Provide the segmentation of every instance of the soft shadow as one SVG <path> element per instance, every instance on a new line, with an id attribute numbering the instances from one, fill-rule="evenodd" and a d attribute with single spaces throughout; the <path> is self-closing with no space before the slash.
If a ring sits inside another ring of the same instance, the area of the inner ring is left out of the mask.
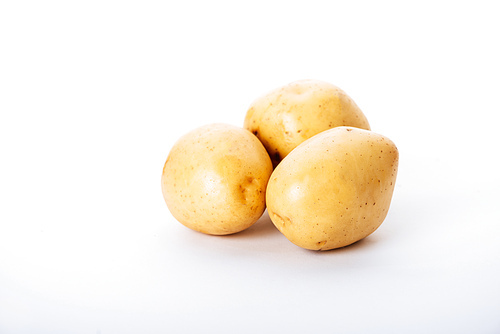
<path id="1" fill-rule="evenodd" d="M 271 220 L 268 214 L 267 209 L 256 223 L 247 229 L 237 233 L 229 235 L 223 236 L 221 237 L 228 238 L 260 238 L 266 236 L 275 235 L 280 233 L 274 225 Z"/>
<path id="2" fill-rule="evenodd" d="M 330 250 L 324 251 L 318 251 L 318 253 L 322 254 L 335 253 L 354 252 L 362 250 L 376 246 L 376 244 L 380 241 L 377 237 L 373 235 L 370 235 L 366 237 L 349 245 L 342 247 Z"/>
<path id="3" fill-rule="evenodd" d="M 372 247 L 375 247 L 380 240 L 372 235 L 364 238 L 349 245 L 343 247 L 327 250 L 316 250 L 302 249 L 303 252 L 307 254 L 314 254 L 318 256 L 333 256 L 349 252 L 355 253 L 356 252 L 363 251 Z M 301 247 L 296 246 L 299 248 Z"/>
<path id="4" fill-rule="evenodd" d="M 281 232 L 277 229 L 271 220 L 267 211 L 267 209 L 257 222 L 249 228 L 240 232 L 234 234 L 219 236 L 215 236 L 215 237 L 227 239 L 262 239 L 267 237 L 282 236 Z M 293 245 L 300 251 L 302 251 L 307 254 L 317 254 L 326 256 L 329 254 L 338 254 L 346 252 L 355 252 L 363 249 L 372 247 L 379 242 L 380 237 L 375 236 L 374 234 L 370 235 L 365 238 L 343 247 L 324 251 L 318 250 L 311 250 L 302 248 L 296 245 Z"/>

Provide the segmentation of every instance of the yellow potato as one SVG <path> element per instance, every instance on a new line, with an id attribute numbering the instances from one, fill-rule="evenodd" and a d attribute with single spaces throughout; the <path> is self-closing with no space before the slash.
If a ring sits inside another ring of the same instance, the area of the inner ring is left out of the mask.
<path id="1" fill-rule="evenodd" d="M 268 214 L 275 225 L 292 243 L 304 248 L 314 250 L 327 250 L 349 245 L 369 235 L 379 227 L 386 217 L 390 204 L 395 184 L 398 166 L 399 154 L 394 142 L 383 136 L 370 131 L 349 127 L 338 127 L 323 132 L 307 140 L 290 153 L 275 169 L 269 181 L 266 194 Z"/>
<path id="2" fill-rule="evenodd" d="M 244 127 L 256 135 L 265 146 L 275 166 L 298 145 L 307 139 L 323 131 L 339 126 L 350 126 L 370 130 L 369 124 L 365 116 L 353 100 L 341 89 L 329 83 L 313 80 L 301 80 L 289 84 L 273 91 L 254 101 L 247 112 L 244 122 Z"/>
<path id="3" fill-rule="evenodd" d="M 257 221 L 265 210 L 265 192 L 268 180 L 272 171 L 272 163 L 265 149 L 258 139 L 245 129 L 225 124 L 212 124 L 196 129 L 180 138 L 173 146 L 164 165 L 161 182 L 164 199 L 173 216 L 180 222 L 191 229 L 208 234 L 221 235 L 239 232 L 249 227 Z"/>

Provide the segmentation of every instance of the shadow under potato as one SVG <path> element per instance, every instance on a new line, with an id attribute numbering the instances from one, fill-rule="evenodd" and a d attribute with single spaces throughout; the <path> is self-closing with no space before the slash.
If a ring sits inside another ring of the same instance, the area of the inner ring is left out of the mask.
<path id="1" fill-rule="evenodd" d="M 233 234 L 216 237 L 236 239 L 240 238 L 243 239 L 258 238 L 276 236 L 281 236 L 286 239 L 274 225 L 269 216 L 267 209 L 259 220 L 249 228 L 240 232 Z M 372 234 L 364 238 L 349 245 L 342 247 L 329 250 L 311 250 L 302 248 L 296 245 L 294 245 L 297 249 L 300 249 L 306 252 L 318 253 L 325 254 L 329 253 L 331 254 L 340 252 L 357 250 L 362 248 L 369 247 L 377 242 L 378 238 Z M 293 245 L 290 241 L 289 242 Z"/>
<path id="2" fill-rule="evenodd" d="M 274 225 L 269 216 L 266 210 L 256 223 L 247 229 L 240 232 L 228 235 L 222 236 L 220 237 L 227 238 L 251 238 L 258 237 L 256 238 L 262 237 L 268 235 L 277 235 L 281 234 Z"/>

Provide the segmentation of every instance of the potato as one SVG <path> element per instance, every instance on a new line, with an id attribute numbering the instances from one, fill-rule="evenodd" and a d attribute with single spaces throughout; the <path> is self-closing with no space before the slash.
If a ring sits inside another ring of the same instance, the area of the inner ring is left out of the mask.
<path id="1" fill-rule="evenodd" d="M 161 182 L 163 195 L 168 208 L 177 220 L 191 229 L 208 234 L 221 235 L 239 232 L 249 227 L 257 221 L 265 210 L 265 193 L 268 180 L 272 171 L 272 163 L 264 147 L 256 137 L 245 129 L 225 124 L 213 124 L 198 128 L 180 138 L 173 146 L 164 165 Z"/>
<path id="2" fill-rule="evenodd" d="M 352 99 L 341 89 L 329 83 L 313 80 L 303 80 L 294 82 L 273 91 L 254 101 L 248 110 L 244 122 L 244 128 L 255 134 L 265 146 L 275 166 L 297 146 L 307 139 L 325 130 L 339 126 L 350 126 L 370 130 L 369 124 L 364 114 Z"/>
<path id="3" fill-rule="evenodd" d="M 349 245 L 373 233 L 383 222 L 388 212 L 395 184 L 398 166 L 399 153 L 394 143 L 384 136 L 366 130 L 349 127 L 338 127 L 323 132 L 307 140 L 290 153 L 275 169 L 268 184 L 266 197 L 269 216 L 277 228 L 293 243 L 304 248 L 314 250 L 327 250 Z"/>

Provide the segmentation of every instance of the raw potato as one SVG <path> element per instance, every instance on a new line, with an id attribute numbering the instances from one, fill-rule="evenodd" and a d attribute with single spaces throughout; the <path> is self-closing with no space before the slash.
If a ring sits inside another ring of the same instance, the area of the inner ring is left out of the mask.
<path id="1" fill-rule="evenodd" d="M 339 126 L 350 126 L 370 130 L 369 124 L 365 116 L 353 100 L 341 89 L 329 83 L 313 80 L 300 80 L 277 89 L 254 101 L 247 112 L 243 127 L 256 135 L 265 146 L 275 166 L 296 147 L 305 140 L 323 131 Z"/>
<path id="2" fill-rule="evenodd" d="M 277 228 L 293 243 L 304 248 L 314 250 L 327 250 L 349 245 L 369 235 L 379 227 L 386 217 L 390 204 L 395 184 L 398 166 L 399 153 L 393 142 L 385 137 L 370 131 L 349 127 L 338 127 L 326 131 L 313 137 L 296 148 L 276 167 L 269 181 L 267 191 L 267 206 L 270 217 Z"/>
<path id="3" fill-rule="evenodd" d="M 265 210 L 265 192 L 268 180 L 272 171 L 272 163 L 265 149 L 258 139 L 245 129 L 225 124 L 212 124 L 197 129 L 181 137 L 172 148 L 164 165 L 161 182 L 164 199 L 173 216 L 180 222 L 191 229 L 208 234 L 221 235 L 239 232 L 249 227 L 257 221 Z"/>

